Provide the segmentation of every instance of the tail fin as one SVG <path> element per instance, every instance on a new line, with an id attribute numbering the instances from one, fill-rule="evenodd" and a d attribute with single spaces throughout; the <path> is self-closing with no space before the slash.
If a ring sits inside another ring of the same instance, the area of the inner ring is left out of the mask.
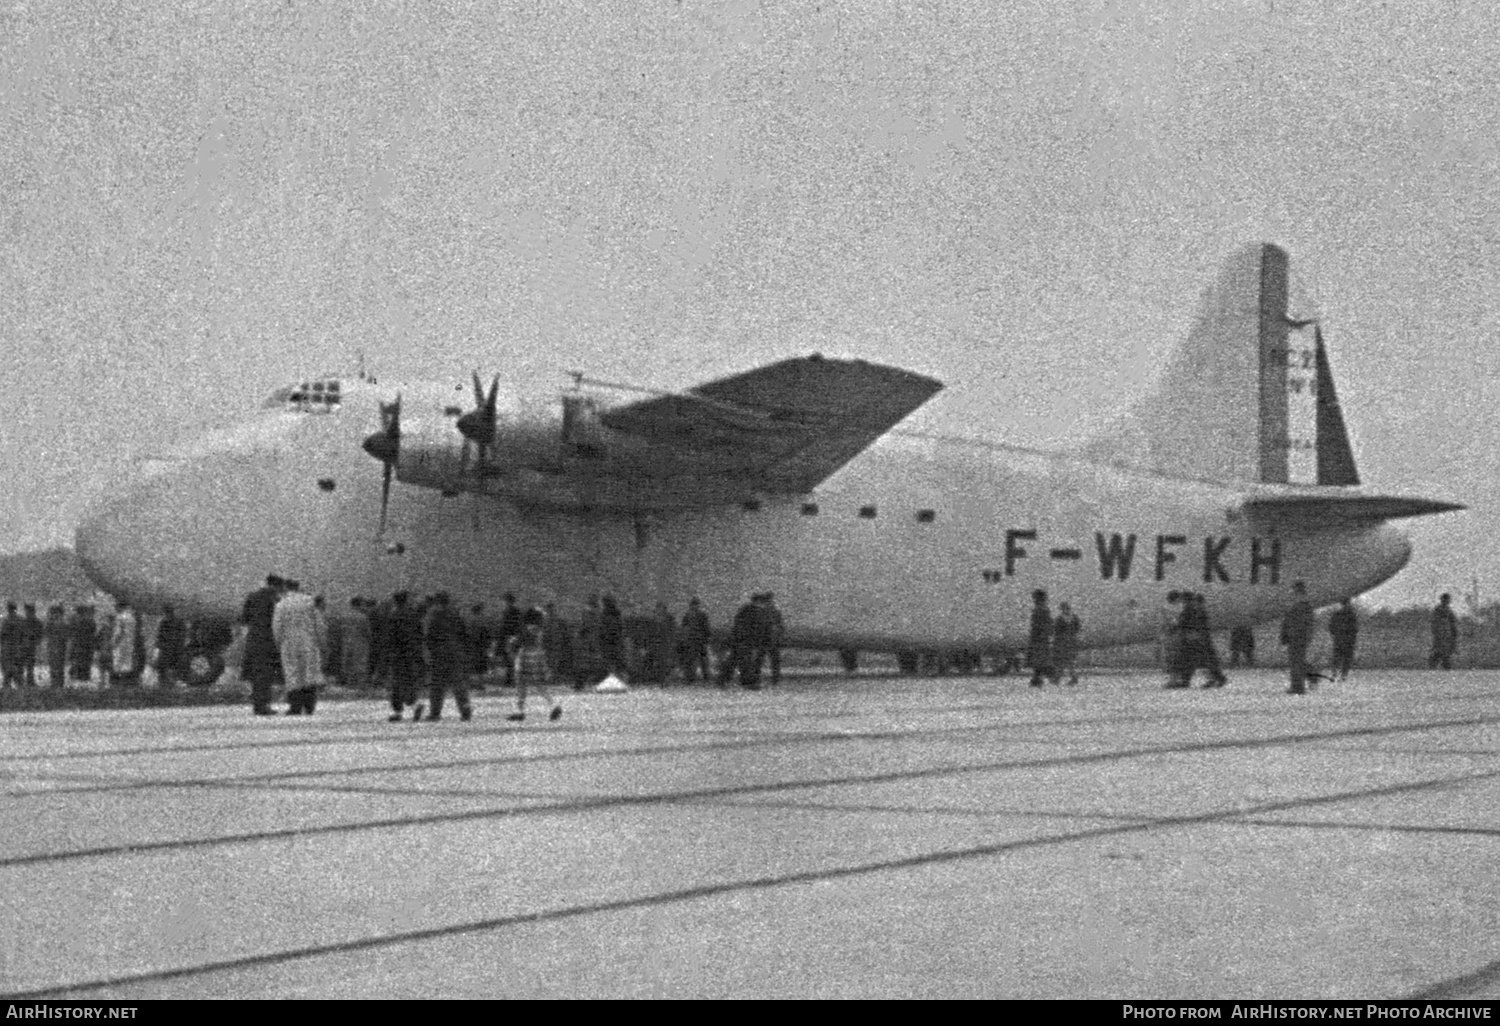
<path id="1" fill-rule="evenodd" d="M 1177 476 L 1239 482 L 1351 485 L 1360 483 L 1317 320 L 1290 318 L 1289 305 L 1306 318 L 1306 302 L 1293 292 L 1286 251 L 1271 244 L 1256 244 L 1235 252 L 1203 295 L 1197 319 L 1152 390 L 1126 414 L 1123 420 L 1085 450 L 1089 457 Z"/>

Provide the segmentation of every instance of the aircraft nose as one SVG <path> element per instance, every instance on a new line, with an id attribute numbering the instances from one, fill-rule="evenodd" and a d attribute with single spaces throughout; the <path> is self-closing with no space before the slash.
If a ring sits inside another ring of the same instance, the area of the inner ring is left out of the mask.
<path id="1" fill-rule="evenodd" d="M 84 517 L 75 532 L 74 545 L 75 555 L 87 576 L 99 587 L 112 595 L 123 596 L 133 591 L 129 568 L 134 565 L 131 555 L 133 547 L 128 526 L 128 499 L 117 498 L 95 505 Z"/>
<path id="2" fill-rule="evenodd" d="M 161 593 L 170 576 L 166 565 L 183 533 L 183 526 L 163 514 L 173 506 L 159 502 L 162 488 L 170 487 L 179 470 L 175 461 L 152 461 L 138 466 L 134 480 L 89 507 L 74 533 L 74 552 L 82 568 L 94 583 L 114 597 L 125 597 L 139 604 L 153 602 Z"/>

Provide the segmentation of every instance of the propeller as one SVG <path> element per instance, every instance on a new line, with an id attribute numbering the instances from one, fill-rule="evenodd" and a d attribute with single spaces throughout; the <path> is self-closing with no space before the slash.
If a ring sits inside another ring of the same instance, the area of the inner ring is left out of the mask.
<path id="1" fill-rule="evenodd" d="M 391 484 L 395 466 L 399 458 L 401 435 L 400 427 L 401 397 L 398 392 L 392 404 L 381 404 L 382 430 L 365 437 L 361 447 L 369 454 L 384 463 L 379 527 L 377 537 L 383 536 L 386 523 Z"/>
<path id="2" fill-rule="evenodd" d="M 471 374 L 476 407 L 458 418 L 456 426 L 465 439 L 461 460 L 460 473 L 467 467 L 468 443 L 472 441 L 476 444 L 478 451 L 477 473 L 482 473 L 488 449 L 493 442 L 497 426 L 497 415 L 496 406 L 499 382 L 499 375 L 495 375 L 487 396 L 483 389 L 477 369 Z"/>

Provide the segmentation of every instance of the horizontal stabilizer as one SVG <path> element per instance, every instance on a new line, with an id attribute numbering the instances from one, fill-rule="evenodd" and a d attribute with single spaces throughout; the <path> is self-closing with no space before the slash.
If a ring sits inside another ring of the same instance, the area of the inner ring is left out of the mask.
<path id="1" fill-rule="evenodd" d="M 1428 499 L 1397 496 L 1309 494 L 1259 497 L 1246 500 L 1243 508 L 1247 515 L 1263 519 L 1292 520 L 1311 526 L 1321 525 L 1334 526 L 1382 521 L 1462 510 L 1467 508 L 1460 504 Z"/>

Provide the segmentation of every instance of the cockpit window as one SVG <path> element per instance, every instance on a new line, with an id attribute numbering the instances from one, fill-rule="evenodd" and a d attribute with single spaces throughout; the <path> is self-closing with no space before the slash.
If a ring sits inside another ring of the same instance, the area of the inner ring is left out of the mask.
<path id="1" fill-rule="evenodd" d="M 263 408 L 279 408 L 302 412 L 330 413 L 337 410 L 341 401 L 341 385 L 338 379 L 325 377 L 320 379 L 306 381 L 276 390 L 263 404 Z"/>

